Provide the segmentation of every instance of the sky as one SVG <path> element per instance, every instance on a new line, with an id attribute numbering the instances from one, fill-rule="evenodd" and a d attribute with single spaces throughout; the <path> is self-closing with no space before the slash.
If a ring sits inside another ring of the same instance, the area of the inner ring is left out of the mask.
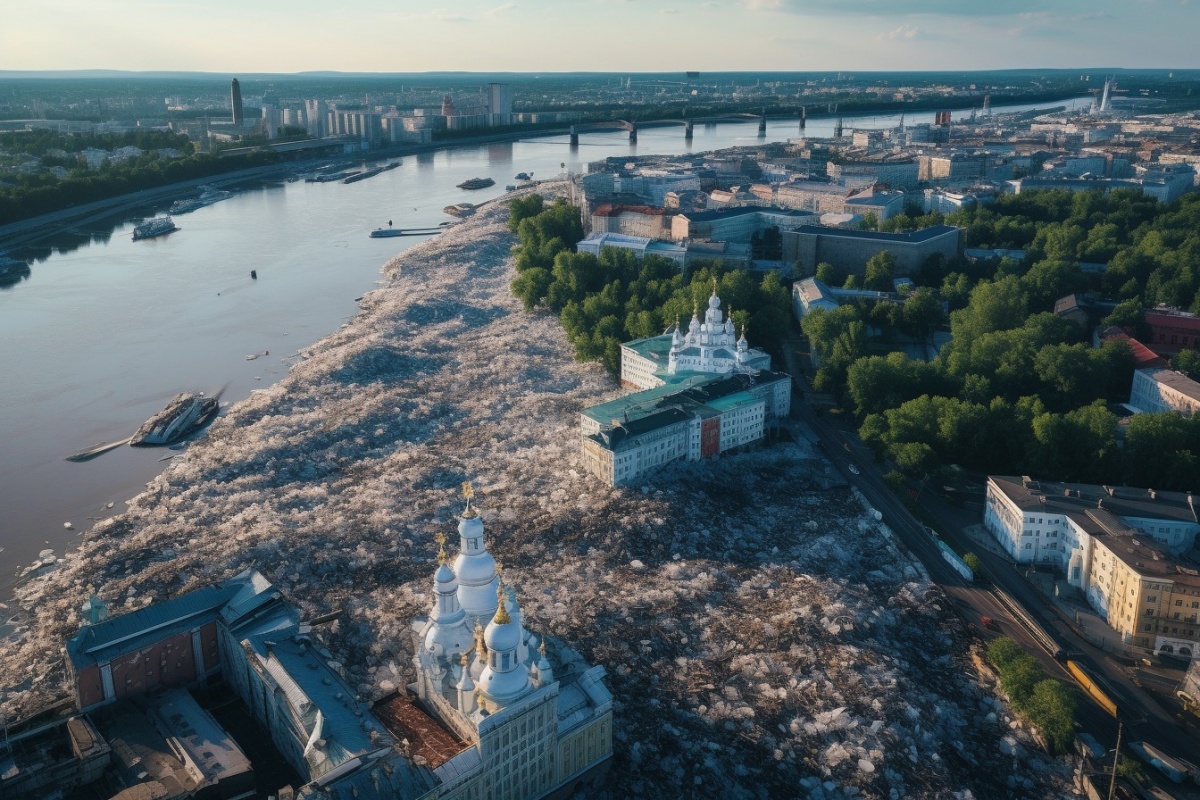
<path id="1" fill-rule="evenodd" d="M 1200 0 L 426 0 L 103 0 L 5 0 L 0 29 L 0 70 L 101 69 L 285 73 L 318 70 L 379 72 L 470 71 L 558 72 L 563 71 L 637 72 L 693 70 L 839 71 L 950 70 L 1059 67 L 1200 68 L 1200 50 L 1193 33 L 1200 28 Z"/>

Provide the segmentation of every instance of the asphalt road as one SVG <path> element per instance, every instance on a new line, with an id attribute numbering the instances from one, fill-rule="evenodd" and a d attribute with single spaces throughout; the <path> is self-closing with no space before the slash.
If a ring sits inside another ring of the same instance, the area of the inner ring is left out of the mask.
<path id="1" fill-rule="evenodd" d="M 1015 613 L 1000 599 L 1000 593 L 967 582 L 945 560 L 930 531 L 907 508 L 884 481 L 870 450 L 860 443 L 854 431 L 832 423 L 828 417 L 816 414 L 803 396 L 804 380 L 795 377 L 791 417 L 808 425 L 820 438 L 819 449 L 851 485 L 855 486 L 875 509 L 908 550 L 922 562 L 933 581 L 941 587 L 957 610 L 982 638 L 989 639 L 998 635 L 979 624 L 982 616 L 997 622 L 1000 634 L 1016 640 L 1050 675 L 1074 683 L 1073 677 L 1053 657 L 1054 649 L 1063 648 L 1093 676 L 1098 678 L 1118 707 L 1124 724 L 1123 741 L 1146 741 L 1175 756 L 1200 764 L 1200 745 L 1180 721 L 1133 682 L 1131 669 L 1081 637 L 1072 627 L 1073 622 L 1057 605 L 1046 602 L 1009 559 L 967 542 L 961 528 L 981 521 L 981 514 L 950 507 L 931 492 L 920 495 L 920 506 L 934 519 L 949 545 L 959 552 L 974 551 L 980 558 L 989 579 L 1018 606 Z M 1079 705 L 1079 725 L 1111 750 L 1116 745 L 1118 722 L 1089 699 Z M 792 346 L 785 351 L 791 375 L 802 375 Z M 1021 617 L 1027 617 L 1040 631 L 1027 624 Z M 859 472 L 855 473 L 848 468 L 853 463 Z"/>

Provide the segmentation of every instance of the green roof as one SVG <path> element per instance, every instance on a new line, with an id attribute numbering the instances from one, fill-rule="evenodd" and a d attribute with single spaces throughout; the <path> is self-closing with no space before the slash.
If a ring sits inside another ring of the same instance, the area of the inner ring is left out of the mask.
<path id="1" fill-rule="evenodd" d="M 721 412 L 744 406 L 763 402 L 748 391 L 742 391 L 722 397 L 707 401 L 706 405 L 716 411 Z"/>
<path id="2" fill-rule="evenodd" d="M 673 337 L 669 334 L 635 340 L 623 343 L 622 347 L 627 347 L 633 350 L 643 357 L 665 368 L 668 362 Z"/>
<path id="3" fill-rule="evenodd" d="M 582 413 L 604 426 L 610 425 L 614 419 L 625 420 L 627 411 L 630 419 L 636 418 L 658 410 L 656 402 L 661 399 L 713 379 L 715 376 L 703 373 L 684 373 L 680 374 L 661 376 L 669 382 L 664 385 L 626 395 L 585 409 Z"/>

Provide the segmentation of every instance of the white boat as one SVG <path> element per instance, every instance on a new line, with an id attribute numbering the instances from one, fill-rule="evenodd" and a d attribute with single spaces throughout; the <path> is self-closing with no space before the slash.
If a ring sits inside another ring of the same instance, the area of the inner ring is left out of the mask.
<path id="1" fill-rule="evenodd" d="M 209 420 L 218 411 L 219 403 L 217 397 L 207 397 L 199 393 L 180 393 L 164 409 L 149 419 L 136 431 L 130 441 L 133 446 L 167 445 L 186 435 Z"/>

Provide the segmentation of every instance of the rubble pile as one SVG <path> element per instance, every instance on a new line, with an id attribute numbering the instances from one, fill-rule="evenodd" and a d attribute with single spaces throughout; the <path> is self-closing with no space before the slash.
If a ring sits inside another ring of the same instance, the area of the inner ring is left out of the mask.
<path id="1" fill-rule="evenodd" d="M 720 460 L 672 467 L 652 485 L 611 489 L 581 474 L 578 427 L 579 409 L 617 393 L 599 366 L 576 364 L 555 317 L 525 314 L 507 290 L 512 274 L 505 207 L 493 205 L 384 267 L 389 285 L 366 296 L 350 325 L 304 352 L 287 379 L 235 406 L 137 498 L 125 514 L 97 524 L 62 569 L 24 584 L 17 599 L 31 616 L 0 652 L 0 686 L 11 719 L 67 692 L 60 643 L 80 625 L 79 605 L 93 586 L 117 614 L 255 567 L 310 616 L 343 610 L 325 638 L 363 698 L 380 697 L 410 680 L 410 621 L 430 605 L 436 532 L 453 532 L 460 482 L 473 481 L 493 552 L 519 594 L 527 627 L 547 632 L 607 669 L 615 700 L 615 753 L 607 796 L 1057 797 L 1066 787 L 1063 769 L 1030 746 L 1030 738 L 979 683 L 969 658 L 970 641 L 926 576 L 846 490 L 822 490 L 807 445 L 788 442 Z"/>

